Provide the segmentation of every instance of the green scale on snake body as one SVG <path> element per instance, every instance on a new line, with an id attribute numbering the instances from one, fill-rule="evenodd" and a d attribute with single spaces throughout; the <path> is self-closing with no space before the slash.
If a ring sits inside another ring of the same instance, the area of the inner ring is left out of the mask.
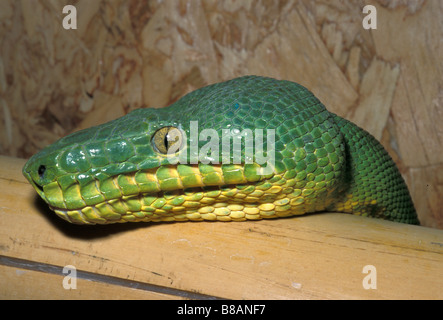
<path id="1" fill-rule="evenodd" d="M 246 76 L 202 88 L 190 93 L 168 107 L 161 109 L 138 109 L 119 119 L 68 135 L 31 157 L 22 172 L 38 193 L 61 218 L 76 224 L 103 224 L 132 221 L 238 221 L 285 217 L 321 211 L 336 211 L 380 218 L 418 225 L 417 216 L 407 188 L 395 164 L 379 142 L 368 133 L 350 122 L 326 110 L 324 106 L 309 90 L 293 82 L 254 76 Z M 263 133 L 264 139 L 256 140 L 255 132 Z M 261 149 L 261 156 L 256 149 L 258 145 Z M 273 159 L 264 163 L 262 158 Z"/>

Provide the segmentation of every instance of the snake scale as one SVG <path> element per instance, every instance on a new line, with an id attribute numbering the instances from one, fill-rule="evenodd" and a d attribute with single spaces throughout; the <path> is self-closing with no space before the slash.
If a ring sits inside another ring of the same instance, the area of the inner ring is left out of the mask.
<path id="1" fill-rule="evenodd" d="M 368 133 L 354 124 L 332 113 L 308 90 L 297 83 L 256 76 L 246 76 L 196 89 L 171 105 L 161 109 L 138 109 L 116 120 L 70 134 L 32 156 L 23 168 L 23 173 L 41 197 L 61 218 L 76 224 L 106 224 L 119 222 L 156 221 L 238 221 L 285 217 L 323 211 L 333 211 L 380 218 L 411 224 L 420 224 L 406 185 L 393 161 L 379 142 Z M 259 158 L 255 148 L 262 151 Z"/>

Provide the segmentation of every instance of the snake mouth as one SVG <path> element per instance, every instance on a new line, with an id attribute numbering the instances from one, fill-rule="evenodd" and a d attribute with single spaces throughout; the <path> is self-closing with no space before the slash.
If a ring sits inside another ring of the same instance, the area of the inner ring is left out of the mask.
<path id="1" fill-rule="evenodd" d="M 44 190 L 42 185 L 41 185 L 35 181 L 34 180 L 31 175 L 31 174 L 24 170 L 23 169 L 23 174 L 28 181 L 38 194 L 44 201 L 48 202 L 46 198 Z"/>
<path id="2" fill-rule="evenodd" d="M 82 187 L 78 182 L 64 188 L 55 180 L 38 191 L 56 214 L 63 219 L 76 224 L 104 224 L 133 221 L 154 221 L 219 220 L 223 221 L 253 219 L 258 219 L 256 207 L 260 204 L 274 199 L 276 193 L 281 192 L 282 188 L 278 186 L 272 186 L 267 180 L 275 174 L 266 176 L 257 174 L 261 166 L 254 164 L 230 165 L 204 165 L 200 163 L 195 165 L 171 165 L 119 175 L 101 181 L 96 179 Z M 264 194 L 266 189 L 271 189 L 271 196 Z"/>
<path id="3" fill-rule="evenodd" d="M 105 201 L 96 205 L 87 206 L 81 209 L 70 210 L 51 207 L 59 217 L 73 224 L 105 224 L 131 222 L 167 222 L 190 221 L 239 221 L 269 219 L 300 215 L 308 212 L 304 203 L 305 199 L 301 194 L 295 197 L 290 197 L 289 193 L 293 192 L 292 183 L 279 176 L 274 183 L 265 180 L 257 183 L 250 183 L 239 185 L 232 185 L 190 188 L 189 189 L 155 193 L 139 194 Z"/>
<path id="4" fill-rule="evenodd" d="M 198 187 L 179 190 L 154 193 L 144 193 L 108 200 L 95 205 L 86 206 L 80 209 L 66 209 L 50 207 L 62 219 L 75 224 L 104 224 L 142 221 L 147 222 L 190 221 L 214 220 L 225 221 L 241 221 L 246 219 L 244 209 L 249 212 L 249 219 L 260 218 L 252 215 L 257 213 L 257 207 L 263 195 L 263 191 L 257 190 L 253 184 L 244 184 L 246 185 Z"/>
<path id="5" fill-rule="evenodd" d="M 44 194 L 43 186 L 42 186 L 30 178 L 28 180 L 30 183 L 41 197 L 45 199 Z"/>

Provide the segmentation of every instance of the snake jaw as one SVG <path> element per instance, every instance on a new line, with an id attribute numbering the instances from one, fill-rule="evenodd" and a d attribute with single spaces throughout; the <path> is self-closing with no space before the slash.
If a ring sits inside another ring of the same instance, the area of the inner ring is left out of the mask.
<path id="1" fill-rule="evenodd" d="M 156 169 L 138 171 L 130 174 L 120 175 L 100 181 L 96 180 L 84 185 L 77 183 L 65 186 L 58 181 L 54 181 L 44 186 L 39 194 L 61 218 L 72 223 L 81 224 L 101 224 L 131 221 L 215 220 L 211 215 L 204 215 L 206 209 L 200 209 L 206 205 L 215 203 L 213 198 L 220 196 L 216 201 L 224 203 L 236 203 L 247 195 L 239 195 L 234 199 L 227 199 L 240 189 L 246 192 L 253 191 L 246 186 L 266 178 L 266 176 L 250 175 L 246 179 L 246 174 L 252 170 L 259 171 L 259 165 L 223 165 L 213 166 L 200 164 L 196 165 L 163 166 Z M 259 198 L 252 196 L 248 202 L 257 202 Z M 199 209 L 203 215 L 194 212 Z"/>
<path id="2" fill-rule="evenodd" d="M 41 198 L 47 202 L 48 202 L 47 200 L 44 192 L 43 187 L 38 184 L 30 177 L 29 176 L 28 180 L 32 186 L 36 191 Z"/>
<path id="3" fill-rule="evenodd" d="M 32 176 L 28 164 L 30 163 L 28 162 L 23 169 L 22 172 L 25 177 L 34 189 L 43 200 L 47 203 L 49 203 L 45 195 L 45 193 L 43 188 L 36 180 L 35 182 Z"/>
<path id="4" fill-rule="evenodd" d="M 282 186 L 266 183 L 256 185 L 226 186 L 222 188 L 215 187 L 211 190 L 207 188 L 195 188 L 191 190 L 161 195 L 153 194 L 145 194 L 106 201 L 94 206 L 88 206 L 81 209 L 67 210 L 56 208 L 52 208 L 59 217 L 71 223 L 78 224 L 103 224 L 129 222 L 160 222 L 183 221 L 238 221 L 268 219 L 291 216 L 308 212 L 308 201 L 304 200 L 302 196 L 295 198 L 288 198 L 288 191 L 293 189 Z"/>
<path id="5" fill-rule="evenodd" d="M 184 165 L 161 167 L 157 169 L 116 176 L 107 181 L 96 181 L 84 186 L 77 183 L 64 189 L 55 181 L 43 187 L 44 195 L 51 208 L 62 219 L 75 224 L 103 224 L 127 222 L 192 221 L 235 221 L 254 220 L 284 217 L 324 209 L 323 205 L 316 203 L 314 195 L 320 198 L 328 194 L 325 189 L 328 185 L 323 185 L 322 189 L 309 194 L 301 189 L 293 189 L 305 184 L 294 177 L 275 174 L 264 176 L 247 175 L 248 170 L 259 171 L 259 165 L 220 165 L 216 166 L 199 164 L 200 165 Z M 113 194 L 100 191 L 110 187 L 109 183 L 113 184 Z"/>

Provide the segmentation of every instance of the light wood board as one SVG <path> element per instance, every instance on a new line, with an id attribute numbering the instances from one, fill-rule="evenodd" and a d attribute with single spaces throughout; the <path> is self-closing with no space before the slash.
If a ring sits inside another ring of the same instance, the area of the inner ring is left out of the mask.
<path id="1" fill-rule="evenodd" d="M 53 298 L 74 299 L 123 298 L 158 299 L 175 298 L 196 299 L 215 298 L 250 299 L 443 299 L 443 231 L 434 229 L 336 213 L 325 213 L 286 219 L 235 223 L 211 222 L 122 224 L 105 226 L 76 226 L 61 220 L 51 212 L 21 175 L 21 169 L 26 160 L 0 156 L 0 298 Z M 64 290 L 62 268 L 70 264 L 77 269 L 79 279 L 75 290 Z M 362 273 L 366 265 L 374 265 L 376 272 L 376 289 L 365 289 L 363 285 L 365 277 L 375 275 Z"/>

